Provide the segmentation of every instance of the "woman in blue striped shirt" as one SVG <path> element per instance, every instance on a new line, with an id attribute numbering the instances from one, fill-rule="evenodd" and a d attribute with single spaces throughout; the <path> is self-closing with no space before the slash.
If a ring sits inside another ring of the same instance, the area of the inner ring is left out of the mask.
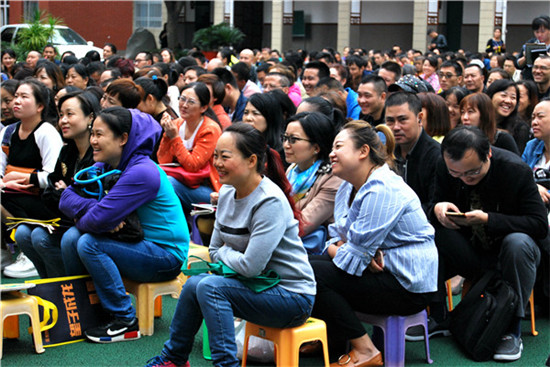
<path id="1" fill-rule="evenodd" d="M 382 358 L 355 313 L 407 315 L 417 313 L 426 307 L 437 286 L 438 255 L 433 239 L 434 229 L 428 222 L 416 194 L 402 179 L 390 169 L 395 141 L 391 131 L 384 125 L 379 125 L 376 129 L 384 134 L 387 142 L 385 147 L 381 142 L 376 130 L 363 121 L 348 122 L 335 139 L 330 157 L 334 174 L 345 180 L 338 190 L 335 201 L 335 222 L 329 226 L 329 244 L 326 255 L 309 257 L 317 282 L 317 294 L 313 315 L 326 321 L 332 352 L 340 351 L 347 341 L 351 342 L 352 349 L 348 354 L 341 356 L 336 366 L 373 366 L 382 365 Z"/>

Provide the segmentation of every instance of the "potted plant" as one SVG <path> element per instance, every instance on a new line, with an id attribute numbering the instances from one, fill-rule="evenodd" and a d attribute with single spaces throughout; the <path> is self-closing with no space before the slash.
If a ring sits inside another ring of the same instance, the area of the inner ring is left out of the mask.
<path id="1" fill-rule="evenodd" d="M 203 28 L 194 33 L 192 44 L 202 50 L 207 58 L 210 59 L 215 56 L 219 48 L 225 46 L 235 46 L 245 39 L 245 34 L 240 30 L 238 28 L 232 27 L 226 23 L 220 23 L 209 27 Z"/>

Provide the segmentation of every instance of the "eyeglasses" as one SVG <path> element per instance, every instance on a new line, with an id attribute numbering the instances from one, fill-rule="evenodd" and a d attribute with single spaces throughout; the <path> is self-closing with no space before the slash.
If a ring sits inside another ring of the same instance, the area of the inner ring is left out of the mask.
<path id="1" fill-rule="evenodd" d="M 535 65 L 532 68 L 532 70 L 539 70 L 539 69 L 543 71 L 547 71 L 550 70 L 550 67 L 549 66 Z"/>
<path id="2" fill-rule="evenodd" d="M 450 73 L 448 73 L 438 72 L 437 74 L 440 78 L 444 78 L 449 79 L 458 75 Z"/>
<path id="3" fill-rule="evenodd" d="M 465 177 L 472 177 L 476 176 L 480 174 L 483 167 L 483 162 L 482 164 L 478 169 L 467 171 L 463 173 L 459 173 L 449 170 L 448 171 L 451 176 L 456 178 Z"/>
<path id="4" fill-rule="evenodd" d="M 199 103 L 195 100 L 182 95 L 179 99 L 180 103 L 190 105 L 188 106 L 193 106 Z"/>
<path id="5" fill-rule="evenodd" d="M 147 61 L 144 59 L 135 59 L 134 62 L 136 63 L 144 61 Z"/>
<path id="6" fill-rule="evenodd" d="M 283 143 L 285 143 L 287 141 L 291 144 L 293 145 L 294 144 L 298 141 L 304 141 L 311 142 L 310 140 L 293 136 L 287 135 L 282 135 L 281 138 Z"/>

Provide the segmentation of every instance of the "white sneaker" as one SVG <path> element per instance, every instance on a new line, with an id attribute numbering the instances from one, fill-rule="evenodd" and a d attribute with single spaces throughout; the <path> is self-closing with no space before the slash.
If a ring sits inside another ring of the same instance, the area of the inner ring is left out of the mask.
<path id="1" fill-rule="evenodd" d="M 20 252 L 15 262 L 4 269 L 4 275 L 8 277 L 15 278 L 19 278 L 38 277 L 38 273 L 33 263 L 25 256 L 23 252 Z"/>

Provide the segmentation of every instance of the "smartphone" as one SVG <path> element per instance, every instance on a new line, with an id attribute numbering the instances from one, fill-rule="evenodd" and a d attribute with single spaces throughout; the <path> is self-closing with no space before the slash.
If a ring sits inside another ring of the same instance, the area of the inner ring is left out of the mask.
<path id="1" fill-rule="evenodd" d="M 446 214 L 446 216 L 457 217 L 466 217 L 465 213 L 457 212 L 448 211 L 444 214 Z"/>

